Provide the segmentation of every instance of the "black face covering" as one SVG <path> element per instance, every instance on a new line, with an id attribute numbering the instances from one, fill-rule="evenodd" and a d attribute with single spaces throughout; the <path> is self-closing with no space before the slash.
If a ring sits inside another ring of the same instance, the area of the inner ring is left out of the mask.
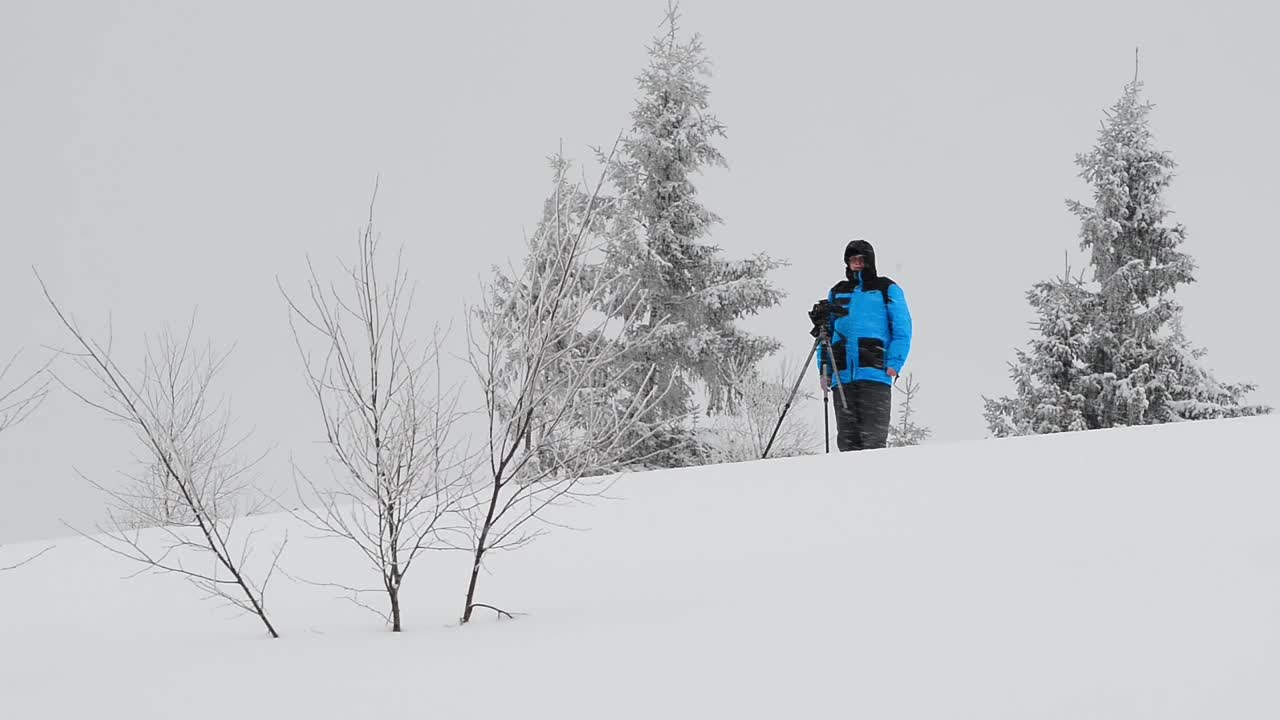
<path id="1" fill-rule="evenodd" d="M 852 281 L 857 279 L 857 274 L 848 268 L 848 260 L 855 255 L 861 255 L 864 259 L 864 268 L 862 272 L 864 281 L 873 279 L 877 277 L 874 248 L 870 243 L 864 240 L 855 240 L 848 243 L 844 251 L 844 261 L 847 278 Z"/>

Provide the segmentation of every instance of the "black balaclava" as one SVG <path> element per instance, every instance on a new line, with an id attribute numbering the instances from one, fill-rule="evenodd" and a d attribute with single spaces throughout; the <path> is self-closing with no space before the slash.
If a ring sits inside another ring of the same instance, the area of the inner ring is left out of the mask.
<path id="1" fill-rule="evenodd" d="M 848 268 L 848 259 L 856 254 L 864 257 L 863 282 L 864 287 L 877 277 L 874 248 L 870 243 L 864 240 L 853 240 L 848 243 L 844 251 L 844 261 L 846 276 L 850 281 L 858 280 L 856 272 Z"/>

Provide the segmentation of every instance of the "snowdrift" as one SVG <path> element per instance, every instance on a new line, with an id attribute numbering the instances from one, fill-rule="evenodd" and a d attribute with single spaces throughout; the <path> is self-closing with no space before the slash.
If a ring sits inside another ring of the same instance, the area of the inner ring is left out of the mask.
<path id="1" fill-rule="evenodd" d="M 580 529 L 557 529 L 526 548 L 494 557 L 477 599 L 522 614 L 512 621 L 487 614 L 458 627 L 468 568 L 464 555 L 435 554 L 405 581 L 406 632 L 392 635 L 376 616 L 316 581 L 371 587 L 377 578 L 340 542 L 314 540 L 287 516 L 262 517 L 264 551 L 288 529 L 289 542 L 267 600 L 282 639 L 268 639 L 258 622 L 204 600 L 190 584 L 173 576 L 124 577 L 139 568 L 81 538 L 55 539 L 56 548 L 17 570 L 0 573 L 0 718 L 44 718 L 503 718 L 982 718 L 1280 718 L 1280 418 L 1268 417 L 750 462 L 629 476 L 608 500 L 556 516 Z M 1 567 L 50 543 L 0 548 Z"/>

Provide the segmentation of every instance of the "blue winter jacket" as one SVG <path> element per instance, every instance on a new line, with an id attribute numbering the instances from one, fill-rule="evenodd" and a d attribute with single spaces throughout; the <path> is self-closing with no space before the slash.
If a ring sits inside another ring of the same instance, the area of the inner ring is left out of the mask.
<path id="1" fill-rule="evenodd" d="M 912 336 L 912 320 L 905 296 L 900 286 L 890 279 L 876 275 L 872 265 L 869 272 L 859 273 L 846 271 L 847 279 L 836 284 L 828 293 L 828 300 L 836 307 L 829 328 L 836 373 L 831 385 L 867 380 L 891 384 L 894 380 L 885 371 L 890 367 L 900 374 L 909 354 Z M 819 372 L 824 372 L 830 365 L 825 348 L 821 348 L 817 361 Z M 847 309 L 847 314 L 837 317 L 840 309 Z"/>

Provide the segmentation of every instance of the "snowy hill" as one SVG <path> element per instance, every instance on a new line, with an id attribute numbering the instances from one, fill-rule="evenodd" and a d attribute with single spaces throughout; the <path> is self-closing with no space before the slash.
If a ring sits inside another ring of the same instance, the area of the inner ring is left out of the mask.
<path id="1" fill-rule="evenodd" d="M 525 614 L 512 621 L 486 614 L 464 628 L 456 625 L 465 592 L 467 557 L 436 554 L 406 580 L 406 632 L 397 635 L 334 590 L 278 576 L 267 597 L 282 639 L 268 639 L 257 622 L 203 600 L 191 585 L 173 576 L 122 577 L 138 568 L 83 539 L 58 539 L 55 549 L 0 578 L 0 718 L 218 718 L 749 718 L 1249 718 L 1280 717 L 1280 442 L 1280 417 L 1257 418 L 755 462 L 630 476 L 614 491 L 621 499 L 574 510 L 569 519 L 586 531 L 558 529 L 524 549 L 495 557 L 477 598 Z M 292 577 L 370 586 L 377 581 L 341 544 L 309 539 L 294 525 L 282 564 Z M 0 567 L 46 547 L 31 543 L 0 549 Z M 285 516 L 267 516 L 261 546 L 293 522 Z"/>

